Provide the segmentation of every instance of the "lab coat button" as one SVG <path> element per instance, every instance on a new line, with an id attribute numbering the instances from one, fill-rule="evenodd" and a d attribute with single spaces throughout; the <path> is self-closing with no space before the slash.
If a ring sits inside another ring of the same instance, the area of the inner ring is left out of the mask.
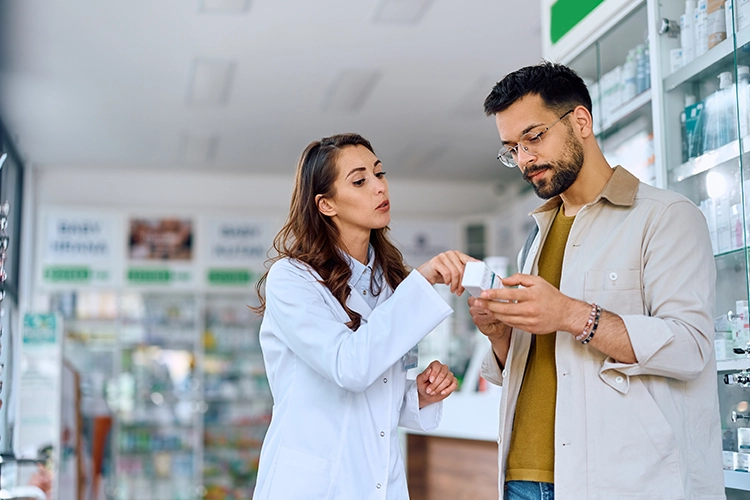
<path id="1" fill-rule="evenodd" d="M 502 373 L 502 377 L 505 378 L 507 377 L 507 370 L 503 370 Z"/>
<path id="2" fill-rule="evenodd" d="M 620 384 L 623 383 L 624 380 L 622 376 L 617 376 L 615 379 L 616 383 Z"/>
<path id="3" fill-rule="evenodd" d="M 387 378 L 384 378 L 383 381 L 384 384 L 387 383 Z"/>
<path id="4" fill-rule="evenodd" d="M 381 484 L 379 482 L 376 486 L 377 489 L 380 489 L 381 488 Z"/>
<path id="5" fill-rule="evenodd" d="M 362 294 L 366 296 L 367 295 L 367 291 L 365 290 L 364 289 L 362 293 L 364 293 Z"/>
<path id="6" fill-rule="evenodd" d="M 609 275 L 610 280 L 614 281 L 617 280 L 618 276 L 616 272 L 611 272 Z"/>
<path id="7" fill-rule="evenodd" d="M 385 435 L 384 431 L 381 431 L 380 434 L 381 437 L 384 437 Z"/>

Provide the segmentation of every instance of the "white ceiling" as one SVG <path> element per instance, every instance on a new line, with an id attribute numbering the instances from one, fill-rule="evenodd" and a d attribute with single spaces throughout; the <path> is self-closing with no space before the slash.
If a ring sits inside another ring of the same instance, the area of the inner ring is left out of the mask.
<path id="1" fill-rule="evenodd" d="M 392 178 L 518 182 L 521 176 L 500 166 L 494 156 L 499 143 L 492 119 L 484 116 L 481 104 L 495 81 L 513 69 L 540 61 L 539 1 L 485 0 L 182 0 L 3 0 L 1 9 L 0 116 L 26 162 L 42 168 L 75 167 L 180 170 L 190 169 L 260 173 L 292 173 L 302 148 L 318 137 L 353 130 L 370 139 Z M 210 11 L 221 4 L 240 8 L 240 12 L 220 13 Z M 401 12 L 414 19 L 398 22 L 387 19 Z M 346 84 L 361 86 L 347 91 Z"/>

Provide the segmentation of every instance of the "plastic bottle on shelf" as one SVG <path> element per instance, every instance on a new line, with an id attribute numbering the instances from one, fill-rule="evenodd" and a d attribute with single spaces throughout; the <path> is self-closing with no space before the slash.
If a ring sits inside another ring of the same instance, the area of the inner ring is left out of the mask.
<path id="1" fill-rule="evenodd" d="M 708 49 L 711 49 L 726 39 L 726 35 L 727 31 L 726 26 L 726 21 L 725 4 L 724 0 L 707 0 L 707 33 Z"/>
<path id="2" fill-rule="evenodd" d="M 682 51 L 682 62 L 683 66 L 688 64 L 695 58 L 694 41 L 695 36 L 694 29 L 694 21 L 696 6 L 695 0 L 686 0 L 684 14 L 680 16 L 680 39 Z"/>
<path id="3" fill-rule="evenodd" d="M 724 253 L 732 250 L 730 204 L 728 193 L 726 193 L 717 199 L 716 200 L 716 221 L 717 239 L 718 253 Z"/>
<path id="4" fill-rule="evenodd" d="M 622 72 L 623 86 L 622 94 L 623 102 L 627 102 L 632 99 L 637 95 L 637 87 L 636 82 L 637 74 L 636 53 L 635 49 L 630 49 L 626 57 Z"/>
<path id="5" fill-rule="evenodd" d="M 643 43 L 636 46 L 636 94 L 640 94 L 646 90 L 646 62 L 645 47 Z"/>
<path id="6" fill-rule="evenodd" d="M 731 244 L 732 250 L 742 249 L 744 245 L 744 236 L 743 232 L 744 226 L 742 214 L 742 208 L 739 203 L 730 206 L 730 218 L 731 230 L 730 228 Z"/>
<path id="7" fill-rule="evenodd" d="M 732 80 L 732 73 L 728 71 L 719 74 L 720 86 L 721 121 L 720 138 L 720 145 L 724 145 L 738 139 L 737 120 L 737 114 L 735 106 L 736 100 L 736 91 L 735 86 Z"/>
<path id="8" fill-rule="evenodd" d="M 732 317 L 732 334 L 734 347 L 745 349 L 750 341 L 750 315 L 748 311 L 748 300 L 737 300 L 736 303 L 735 311 Z"/>
<path id="9" fill-rule="evenodd" d="M 689 107 L 695 104 L 696 100 L 696 96 L 687 94 L 684 99 L 684 108 L 680 115 L 681 131 L 681 141 L 682 157 L 681 162 L 684 163 L 690 159 L 690 138 L 687 127 L 687 115 Z"/>
<path id="10" fill-rule="evenodd" d="M 737 67 L 737 92 L 739 123 L 739 137 L 744 138 L 750 133 L 750 66 L 741 65 Z"/>
<path id="11" fill-rule="evenodd" d="M 650 47 L 649 42 L 647 37 L 644 43 L 644 57 L 645 79 L 645 86 L 644 90 L 651 89 L 651 79 L 650 56 Z"/>
<path id="12" fill-rule="evenodd" d="M 708 51 L 707 23 L 707 0 L 698 0 L 695 11 L 694 24 L 694 45 L 695 57 L 699 57 Z"/>
<path id="13" fill-rule="evenodd" d="M 750 26 L 750 0 L 737 0 L 735 6 L 737 24 L 736 28 L 737 32 L 749 26 Z"/>

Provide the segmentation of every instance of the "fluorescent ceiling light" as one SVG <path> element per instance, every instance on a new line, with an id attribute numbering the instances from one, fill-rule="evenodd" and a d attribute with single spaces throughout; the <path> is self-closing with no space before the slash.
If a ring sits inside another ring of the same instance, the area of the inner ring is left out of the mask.
<path id="1" fill-rule="evenodd" d="M 192 105 L 211 106 L 218 106 L 228 103 L 236 67 L 235 61 L 206 58 L 194 58 L 190 79 L 188 86 L 187 103 Z"/>
<path id="2" fill-rule="evenodd" d="M 249 8 L 250 4 L 250 0 L 199 0 L 198 5 L 198 11 L 205 13 L 213 13 L 224 14 L 241 13 L 246 12 Z"/>
<path id="3" fill-rule="evenodd" d="M 373 20 L 378 23 L 414 24 L 420 22 L 432 4 L 434 0 L 382 0 L 378 6 Z"/>
<path id="4" fill-rule="evenodd" d="M 379 72 L 375 71 L 355 70 L 344 70 L 329 88 L 324 97 L 323 104 L 323 109 L 327 111 L 336 112 L 351 113 L 359 111 L 363 106 L 371 94 L 380 76 Z"/>
<path id="5" fill-rule="evenodd" d="M 212 163 L 216 158 L 218 149 L 219 137 L 216 135 L 196 135 L 187 133 L 181 135 L 178 147 L 178 159 L 188 164 L 201 164 Z"/>

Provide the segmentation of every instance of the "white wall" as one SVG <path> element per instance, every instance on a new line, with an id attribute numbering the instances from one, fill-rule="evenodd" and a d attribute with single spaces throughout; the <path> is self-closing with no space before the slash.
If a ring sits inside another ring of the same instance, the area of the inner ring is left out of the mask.
<path id="1" fill-rule="evenodd" d="M 34 171 L 36 205 L 68 205 L 170 210 L 197 209 L 250 211 L 252 215 L 286 216 L 294 180 L 293 175 L 268 176 L 230 173 L 165 171 L 157 172 L 60 168 Z M 490 183 L 464 182 L 440 183 L 436 182 L 390 179 L 391 206 L 394 219 L 401 217 L 454 218 L 471 213 L 490 212 L 497 208 L 499 201 Z"/>

